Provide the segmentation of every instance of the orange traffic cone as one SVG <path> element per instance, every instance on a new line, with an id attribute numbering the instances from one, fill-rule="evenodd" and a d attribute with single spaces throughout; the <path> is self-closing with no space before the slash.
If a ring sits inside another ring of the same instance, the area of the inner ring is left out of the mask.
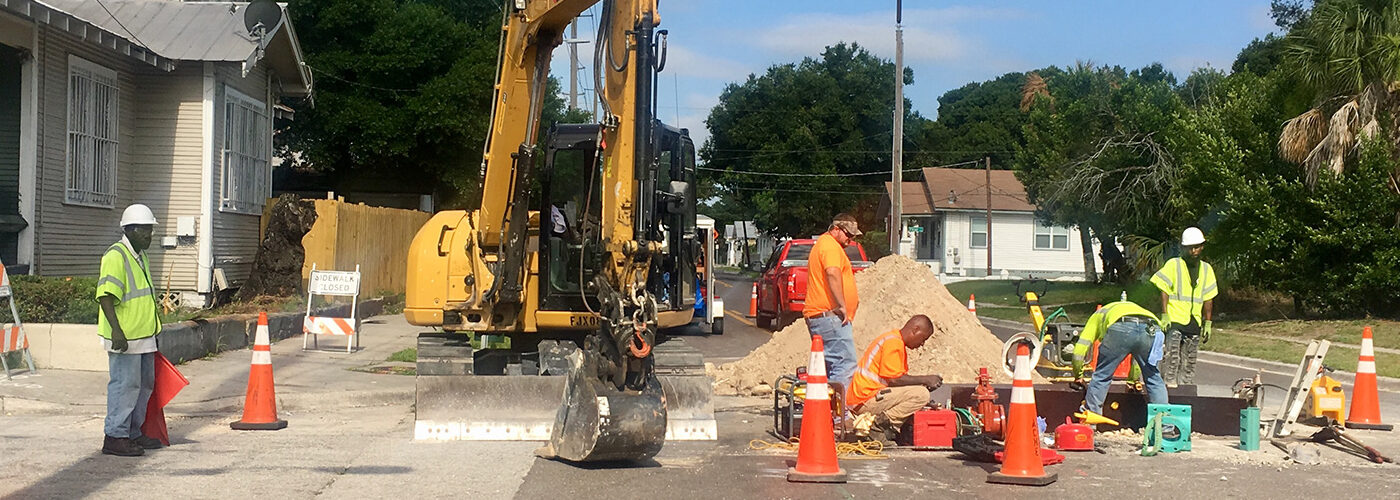
<path id="1" fill-rule="evenodd" d="M 1371 327 L 1367 326 L 1363 330 L 1363 334 L 1358 364 L 1356 372 L 1352 397 L 1352 404 L 1345 423 L 1345 427 L 1350 428 L 1392 431 L 1393 425 L 1383 424 L 1380 416 L 1377 374 L 1376 376 L 1372 331 Z"/>
<path id="2" fill-rule="evenodd" d="M 757 283 L 755 282 L 751 290 L 751 299 L 749 308 L 748 317 L 752 318 L 757 316 L 757 297 L 756 293 L 757 289 Z"/>
<path id="3" fill-rule="evenodd" d="M 976 315 L 975 294 L 970 294 L 970 296 L 967 305 L 968 311 Z"/>
<path id="4" fill-rule="evenodd" d="M 1045 474 L 1039 442 L 1039 434 L 1036 421 L 1037 413 L 1031 376 L 1031 366 L 1029 348 L 1023 343 L 1018 345 L 1017 356 L 1008 420 L 1006 424 L 1004 460 L 1000 472 L 990 473 L 986 482 L 994 483 L 1043 486 L 1057 481 L 1057 474 Z"/>
<path id="5" fill-rule="evenodd" d="M 273 371 L 271 363 L 271 350 L 266 313 L 260 313 L 254 343 L 243 416 L 241 420 L 230 424 L 233 430 L 278 430 L 286 427 L 288 422 L 277 418 Z"/>
<path id="6" fill-rule="evenodd" d="M 824 358 L 824 349 L 821 337 L 812 336 L 811 353 L 807 374 L 806 397 L 803 407 L 803 414 L 798 456 L 796 466 L 789 469 L 788 481 L 795 482 L 845 483 L 847 475 L 845 471 L 839 467 L 836 451 L 831 403 L 829 397 Z"/>

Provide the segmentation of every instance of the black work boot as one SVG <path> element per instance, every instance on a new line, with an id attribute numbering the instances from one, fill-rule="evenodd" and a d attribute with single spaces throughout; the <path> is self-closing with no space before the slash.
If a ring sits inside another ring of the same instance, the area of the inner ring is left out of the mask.
<path id="1" fill-rule="evenodd" d="M 159 440 L 143 435 L 136 437 L 131 440 L 140 447 L 147 450 L 163 448 L 164 446 Z"/>
<path id="2" fill-rule="evenodd" d="M 131 439 L 123 438 L 117 438 L 110 436 L 105 436 L 102 451 L 103 454 L 132 457 L 136 456 L 140 456 L 144 454 L 144 450 Z"/>

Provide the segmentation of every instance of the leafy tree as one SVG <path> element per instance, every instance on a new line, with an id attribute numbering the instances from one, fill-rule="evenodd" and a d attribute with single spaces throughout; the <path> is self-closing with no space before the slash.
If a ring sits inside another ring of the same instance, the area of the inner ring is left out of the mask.
<path id="1" fill-rule="evenodd" d="M 1262 38 L 1256 38 L 1239 53 L 1231 67 L 1233 72 L 1248 71 L 1260 76 L 1266 75 L 1273 71 L 1283 63 L 1284 55 L 1284 38 L 1271 33 Z"/>
<path id="2" fill-rule="evenodd" d="M 939 99 L 938 117 L 917 140 L 919 152 L 913 155 L 919 165 L 928 166 L 978 160 L 991 156 L 994 168 L 1005 169 L 1010 168 L 1015 148 L 1025 142 L 1021 131 L 1028 117 L 1017 109 L 1021 99 L 1021 89 L 1027 77 L 1024 73 L 1012 72 L 989 81 L 971 83 L 945 93 Z"/>
<path id="3" fill-rule="evenodd" d="M 823 231 L 835 213 L 854 211 L 864 227 L 880 227 L 881 214 L 874 213 L 874 203 L 859 205 L 858 201 L 882 198 L 891 162 L 890 147 L 892 125 L 889 110 L 893 109 L 894 65 L 877 57 L 855 44 L 840 43 L 826 48 L 818 58 L 806 58 L 800 63 L 773 65 L 762 75 L 750 75 L 746 82 L 727 85 L 705 123 L 712 134 L 699 153 L 719 194 L 739 206 L 750 208 L 760 229 L 779 235 L 804 236 Z M 919 137 L 923 120 L 917 113 L 906 111 L 906 137 Z M 913 84 L 913 71 L 904 69 L 905 84 Z M 910 150 L 913 142 L 906 139 L 905 147 Z M 906 99 L 905 110 L 913 109 Z"/>
<path id="4" fill-rule="evenodd" d="M 277 135 L 285 157 L 297 159 L 300 168 L 328 174 L 336 182 L 335 189 L 389 189 L 437 193 L 443 207 L 463 206 L 479 188 L 478 171 L 489 120 L 501 18 L 501 4 L 493 0 L 290 0 L 289 11 L 316 81 L 315 100 L 296 104 L 296 120 Z M 557 82 L 551 82 L 550 105 L 545 111 L 545 124 L 562 114 Z"/>
<path id="5" fill-rule="evenodd" d="M 1026 145 L 1018 151 L 1015 162 L 1018 175 L 1042 218 L 1053 224 L 1079 226 L 1082 234 L 1091 234 L 1100 240 L 1105 270 L 1116 280 L 1131 278 L 1127 263 L 1114 244 L 1115 236 L 1146 235 L 1162 240 L 1181 222 L 1172 218 L 1172 188 L 1180 169 L 1161 141 L 1184 106 L 1174 88 L 1175 78 L 1157 63 L 1130 73 L 1119 67 L 1098 67 L 1086 62 L 1062 71 L 1048 71 L 1027 80 L 1022 99 L 1030 113 L 1024 130 Z M 1092 269 L 1092 258 L 1086 254 L 1086 274 Z"/>
<path id="6" fill-rule="evenodd" d="M 1355 159 L 1363 140 L 1382 133 L 1382 120 L 1393 120 L 1400 115 L 1400 101 L 1392 89 L 1400 78 L 1400 4 L 1366 0 L 1323 0 L 1315 6 L 1306 20 L 1297 25 L 1286 39 L 1286 60 L 1292 72 L 1314 95 L 1313 107 L 1287 122 L 1279 139 L 1279 150 L 1284 159 L 1304 167 L 1308 185 L 1316 185 L 1319 173 L 1325 169 L 1339 175 L 1345 170 L 1348 159 Z M 1390 176 L 1389 189 L 1400 194 L 1400 170 Z M 1393 121 L 1387 139 L 1393 146 L 1398 142 Z"/>
<path id="7" fill-rule="evenodd" d="M 1271 0 L 1270 5 L 1270 14 L 1275 23 L 1278 27 L 1286 30 L 1291 29 L 1307 20 L 1314 0 Z"/>

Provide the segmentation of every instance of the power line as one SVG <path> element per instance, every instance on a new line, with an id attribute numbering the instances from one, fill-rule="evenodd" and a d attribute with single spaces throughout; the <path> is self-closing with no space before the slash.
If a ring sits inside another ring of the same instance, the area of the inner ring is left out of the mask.
<path id="1" fill-rule="evenodd" d="M 408 93 L 421 91 L 421 87 L 410 89 L 400 89 L 380 87 L 362 83 L 346 79 L 329 72 L 314 67 L 307 63 L 302 63 L 314 72 L 330 78 L 336 80 L 356 86 L 377 90 L 398 93 Z"/>
<path id="2" fill-rule="evenodd" d="M 724 189 L 742 191 L 755 191 L 776 192 L 799 193 L 830 194 L 853 194 L 868 195 L 883 194 L 883 191 L 848 191 L 826 190 L 810 190 L 788 189 L 763 188 L 755 187 L 741 187 L 728 186 L 721 188 Z"/>
<path id="3" fill-rule="evenodd" d="M 98 4 L 109 16 L 114 21 L 137 43 L 148 50 L 152 50 L 150 46 L 141 40 L 119 20 L 105 4 L 102 0 L 97 0 Z"/>
<path id="4" fill-rule="evenodd" d="M 786 177 L 848 177 L 882 175 L 888 174 L 890 172 L 884 171 L 853 173 L 778 173 L 747 171 L 741 171 L 711 168 L 709 167 L 697 167 L 697 170 L 725 173 L 747 175 L 763 176 Z M 920 171 L 924 168 L 947 168 L 971 164 L 980 163 L 981 159 L 932 167 L 920 167 L 905 169 L 902 172 L 915 172 Z"/>

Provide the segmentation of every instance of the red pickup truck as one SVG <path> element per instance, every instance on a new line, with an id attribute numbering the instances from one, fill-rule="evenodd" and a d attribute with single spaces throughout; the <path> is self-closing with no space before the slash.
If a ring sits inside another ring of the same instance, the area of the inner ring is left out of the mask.
<path id="1" fill-rule="evenodd" d="M 780 245 L 765 263 L 757 287 L 757 300 L 756 323 L 761 328 L 773 328 L 776 319 L 776 327 L 780 328 L 801 317 L 805 303 L 808 268 L 808 257 L 815 243 L 815 239 L 794 239 Z M 855 271 L 858 272 L 872 265 L 859 243 L 853 242 L 845 251 Z"/>

